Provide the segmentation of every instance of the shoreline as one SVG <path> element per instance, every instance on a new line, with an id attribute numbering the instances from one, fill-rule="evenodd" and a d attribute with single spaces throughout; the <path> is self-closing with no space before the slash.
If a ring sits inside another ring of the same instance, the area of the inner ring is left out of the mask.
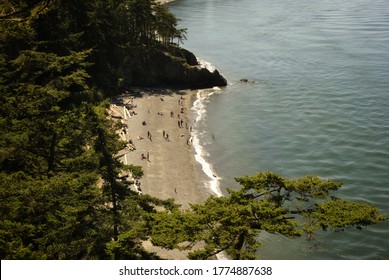
<path id="1" fill-rule="evenodd" d="M 118 155 L 123 163 L 142 166 L 144 175 L 139 181 L 138 191 L 162 199 L 174 198 L 177 204 L 181 204 L 184 208 L 188 208 L 190 203 L 198 203 L 206 199 L 210 192 L 200 186 L 199 175 L 196 169 L 197 164 L 194 155 L 192 134 L 194 123 L 190 118 L 189 111 L 196 99 L 196 91 L 184 90 L 171 90 L 135 89 L 130 93 L 119 96 L 120 102 L 114 101 L 111 110 L 114 115 L 123 116 L 122 121 L 128 129 L 121 132 L 122 139 L 132 143 L 133 150 L 126 148 Z M 122 113 L 126 110 L 120 106 L 125 103 L 129 109 L 126 114 Z"/>
<path id="2" fill-rule="evenodd" d="M 220 188 L 220 182 L 221 178 L 217 175 L 212 166 L 204 157 L 205 152 L 204 147 L 200 144 L 201 140 L 200 141 L 201 136 L 204 132 L 201 127 L 199 129 L 198 127 L 201 123 L 206 113 L 205 104 L 211 95 L 220 90 L 221 89 L 217 87 L 213 87 L 215 88 L 204 90 L 198 90 L 196 94 L 196 99 L 193 103 L 191 110 L 194 115 L 193 119 L 195 124 L 194 128 L 194 132 L 192 135 L 193 138 L 194 156 L 198 164 L 201 166 L 202 172 L 206 178 L 207 182 L 205 184 L 207 189 L 211 191 L 213 195 L 220 197 L 224 195 L 223 194 Z"/>
<path id="3" fill-rule="evenodd" d="M 201 131 L 197 126 L 203 117 L 205 102 L 219 88 L 200 90 L 179 90 L 134 88 L 128 92 L 116 97 L 111 101 L 110 114 L 113 118 L 118 119 L 124 124 L 126 128 L 117 133 L 129 145 L 117 155 L 124 164 L 138 165 L 142 167 L 144 174 L 137 184 L 130 185 L 133 190 L 162 199 L 172 198 L 185 209 L 189 208 L 191 204 L 201 203 L 211 195 L 222 196 L 219 186 L 220 178 L 213 172 L 212 167 L 202 156 L 203 149 L 199 142 L 199 135 Z M 167 250 L 153 246 L 150 241 L 146 241 L 142 244 L 149 251 L 157 253 L 162 258 L 175 260 L 186 259 L 187 251 Z"/>
<path id="4" fill-rule="evenodd" d="M 209 97 L 221 88 L 216 87 L 198 90 L 183 90 L 163 88 L 133 88 L 111 100 L 110 112 L 111 116 L 118 119 L 123 123 L 125 128 L 118 132 L 123 141 L 127 142 L 127 148 L 121 150 L 117 156 L 123 163 L 142 167 L 144 174 L 139 180 L 133 180 L 131 188 L 141 194 L 147 194 L 160 199 L 166 199 L 173 198 L 176 203 L 182 206 L 183 210 L 190 208 L 190 204 L 196 204 L 205 201 L 210 195 L 223 196 L 219 186 L 221 178 L 215 173 L 212 166 L 204 157 L 204 147 L 200 145 L 202 132 L 201 121 L 204 116 L 206 103 Z M 187 259 L 188 251 L 168 250 L 153 246 L 149 240 L 142 242 L 145 249 L 156 254 L 165 259 L 178 260 Z M 203 68 L 215 68 L 210 63 L 197 58 Z M 158 4 L 165 5 L 175 0 L 156 0 Z M 218 254 L 217 259 L 227 259 L 223 254 Z M 202 245 L 197 245 L 195 249 L 199 249 Z"/>

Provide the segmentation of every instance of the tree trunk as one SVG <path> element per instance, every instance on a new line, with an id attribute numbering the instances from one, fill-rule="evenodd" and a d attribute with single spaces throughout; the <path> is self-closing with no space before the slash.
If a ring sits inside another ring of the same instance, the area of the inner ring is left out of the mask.
<path id="1" fill-rule="evenodd" d="M 51 141 L 50 146 L 48 161 L 48 165 L 47 172 L 48 177 L 51 177 L 51 172 L 53 172 L 55 168 L 55 157 L 56 149 L 57 135 L 54 131 Z"/>
<path id="2" fill-rule="evenodd" d="M 240 233 L 238 237 L 237 243 L 235 244 L 234 249 L 239 252 L 241 252 L 242 249 L 245 242 L 246 232 L 242 232 L 244 233 Z M 238 254 L 236 258 L 237 260 L 241 259 L 240 254 Z"/>

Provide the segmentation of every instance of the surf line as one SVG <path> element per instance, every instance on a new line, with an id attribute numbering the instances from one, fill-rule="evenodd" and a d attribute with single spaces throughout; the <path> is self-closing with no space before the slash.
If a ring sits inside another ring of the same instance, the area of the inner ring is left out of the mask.
<path id="1" fill-rule="evenodd" d="M 195 113 L 194 124 L 194 128 L 192 132 L 192 138 L 193 142 L 192 144 L 195 150 L 195 158 L 197 162 L 201 165 L 203 171 L 208 178 L 209 176 L 209 188 L 215 195 L 219 197 L 224 196 L 220 188 L 220 182 L 221 178 L 217 175 L 212 166 L 204 157 L 207 153 L 204 148 L 200 143 L 200 135 L 204 135 L 204 131 L 200 131 L 200 125 L 202 121 L 206 114 L 206 102 L 210 96 L 220 89 L 216 87 L 211 90 L 213 91 L 205 90 L 198 90 L 196 96 L 197 97 L 191 109 Z"/>

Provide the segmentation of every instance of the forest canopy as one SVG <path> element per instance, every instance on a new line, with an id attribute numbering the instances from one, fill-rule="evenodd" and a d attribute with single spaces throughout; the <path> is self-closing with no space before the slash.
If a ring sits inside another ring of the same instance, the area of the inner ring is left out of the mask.
<path id="1" fill-rule="evenodd" d="M 142 242 L 150 239 L 154 245 L 169 249 L 187 249 L 202 241 L 204 248 L 190 252 L 189 257 L 195 259 L 207 259 L 224 250 L 234 259 L 253 259 L 258 245 L 256 235 L 262 230 L 291 237 L 312 234 L 318 230 L 341 230 L 350 226 L 362 227 L 387 219 L 373 206 L 332 197 L 331 193 L 340 188 L 340 184 L 313 177 L 306 177 L 294 180 L 284 178 L 274 173 L 260 173 L 255 176 L 236 178 L 243 188 L 229 193 L 227 197 L 211 197 L 201 204 L 194 205 L 188 210 L 183 210 L 171 200 L 162 200 L 131 191 L 121 172 L 126 170 L 139 176 L 143 174 L 139 166 L 125 166 L 114 156 L 124 147 L 115 131 L 121 127 L 107 118 L 108 98 L 119 92 L 118 82 L 116 49 L 136 47 L 143 50 L 168 47 L 185 39 L 185 30 L 176 28 L 178 21 L 168 9 L 150 0 L 47 0 L 21 1 L 5 0 L 0 3 L 0 203 L 1 210 L 0 233 L 0 259 L 159 259 L 157 255 L 144 249 Z"/>
<path id="2" fill-rule="evenodd" d="M 146 223 L 145 216 L 150 215 L 156 205 L 170 206 L 171 202 L 140 195 L 131 191 L 124 179 L 119 176 L 123 169 L 132 169 L 141 174 L 137 166 L 124 167 L 114 156 L 123 146 L 116 134 L 117 125 L 108 120 L 106 112 L 109 104 L 105 99 L 118 92 L 115 60 L 111 50 L 125 46 L 140 46 L 145 49 L 164 45 L 184 38 L 184 31 L 176 28 L 177 20 L 166 8 L 150 0 L 108 1 L 76 1 L 72 0 L 6 1 L 0 3 L 0 163 L 0 191 L 1 211 L 0 234 L 0 255 L 2 259 L 80 259 L 157 258 L 153 254 L 146 252 L 140 244 L 147 234 L 143 227 Z"/>

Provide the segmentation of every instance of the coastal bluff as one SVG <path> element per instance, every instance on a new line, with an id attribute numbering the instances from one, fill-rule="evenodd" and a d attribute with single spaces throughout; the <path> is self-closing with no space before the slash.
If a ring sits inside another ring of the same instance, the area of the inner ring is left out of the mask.
<path id="1" fill-rule="evenodd" d="M 191 89 L 208 88 L 216 86 L 226 86 L 228 81 L 216 70 L 212 71 L 200 65 L 195 55 L 189 51 L 185 49 L 177 47 L 161 48 L 154 48 L 132 47 L 130 48 L 121 48 L 119 51 L 118 67 L 119 87 L 124 88 L 136 86 L 143 87 L 162 87 L 185 88 Z"/>

